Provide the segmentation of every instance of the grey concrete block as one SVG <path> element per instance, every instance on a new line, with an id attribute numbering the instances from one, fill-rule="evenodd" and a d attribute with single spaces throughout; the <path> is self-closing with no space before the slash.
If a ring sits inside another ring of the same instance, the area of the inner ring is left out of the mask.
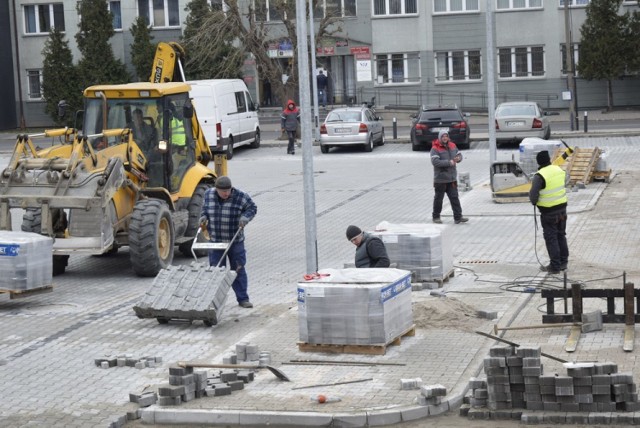
<path id="1" fill-rule="evenodd" d="M 174 397 L 179 396 L 185 393 L 185 387 L 183 386 L 171 385 L 167 384 L 163 384 L 158 387 L 158 395 L 166 397 Z"/>
<path id="2" fill-rule="evenodd" d="M 631 373 L 615 373 L 611 374 L 611 383 L 615 385 L 620 384 L 633 384 L 633 374 Z"/>
<path id="3" fill-rule="evenodd" d="M 136 361 L 135 368 L 138 369 L 144 369 L 145 367 L 145 363 L 140 361 L 138 361 L 137 363 Z"/>
<path id="4" fill-rule="evenodd" d="M 582 377 L 573 377 L 573 382 L 574 386 L 590 386 L 593 384 L 592 377 L 590 376 L 586 376 Z"/>
<path id="5" fill-rule="evenodd" d="M 489 420 L 490 418 L 491 412 L 487 409 L 477 409 L 471 408 L 467 414 L 467 418 L 471 420 Z"/>
<path id="6" fill-rule="evenodd" d="M 521 347 L 516 348 L 516 355 L 520 357 L 525 358 L 535 357 L 540 358 L 541 354 L 541 350 L 540 347 L 525 347 L 521 346 Z"/>
<path id="7" fill-rule="evenodd" d="M 181 398 L 183 402 L 187 402 L 191 401 L 196 398 L 195 395 L 195 391 L 191 392 L 186 392 L 185 394 L 181 395 Z"/>
<path id="8" fill-rule="evenodd" d="M 158 398 L 157 394 L 154 392 L 150 393 L 146 393 L 141 396 L 138 401 L 139 406 L 142 407 L 147 407 L 152 405 L 156 403 Z"/>
<path id="9" fill-rule="evenodd" d="M 593 403 L 593 395 L 591 394 L 576 394 L 575 397 L 575 402 L 578 403 Z"/>
<path id="10" fill-rule="evenodd" d="M 169 374 L 171 375 L 180 376 L 184 376 L 193 373 L 194 370 L 193 367 L 186 367 L 173 366 L 169 367 Z"/>
<path id="11" fill-rule="evenodd" d="M 470 406 L 467 404 L 463 404 L 465 405 L 460 406 L 458 415 L 462 417 L 467 417 L 470 409 Z"/>
<path id="12" fill-rule="evenodd" d="M 181 404 L 182 402 L 181 397 L 179 396 L 174 397 L 170 396 L 160 396 L 158 400 L 158 405 L 163 406 L 176 406 Z"/>
<path id="13" fill-rule="evenodd" d="M 415 420 L 425 418 L 429 415 L 428 407 L 424 406 L 414 406 L 407 409 L 403 409 L 400 411 L 401 415 L 402 422 Z"/>
<path id="14" fill-rule="evenodd" d="M 595 363 L 594 366 L 594 371 L 595 375 L 606 374 L 611 374 L 616 373 L 618 372 L 618 368 L 616 363 L 610 362 L 605 362 L 601 363 Z"/>
<path id="15" fill-rule="evenodd" d="M 597 310 L 592 312 L 582 314 L 582 325 L 581 330 L 583 334 L 589 332 L 602 330 L 603 327 L 602 312 L 601 310 Z"/>
<path id="16" fill-rule="evenodd" d="M 541 424 L 543 421 L 543 416 L 542 414 L 538 414 L 523 412 L 521 416 L 521 422 L 528 425 L 534 425 Z"/>
<path id="17" fill-rule="evenodd" d="M 332 420 L 332 427 L 341 428 L 359 428 L 367 426 L 367 415 L 364 413 L 359 413 L 355 414 L 351 413 L 334 413 Z"/>
<path id="18" fill-rule="evenodd" d="M 596 412 L 598 408 L 597 407 L 597 403 L 579 403 L 579 406 L 580 412 Z"/>
<path id="19" fill-rule="evenodd" d="M 609 412 L 591 412 L 593 413 L 589 413 L 589 419 L 588 417 L 589 424 L 609 424 L 609 423 L 611 419 L 611 413 Z"/>
<path id="20" fill-rule="evenodd" d="M 543 408 L 545 412 L 559 412 L 561 404 L 557 402 L 543 402 Z M 546 419 L 545 417 L 545 422 L 547 422 Z"/>
<path id="21" fill-rule="evenodd" d="M 507 357 L 507 365 L 510 367 L 522 367 L 523 365 L 523 358 L 519 356 L 513 355 Z"/>
<path id="22" fill-rule="evenodd" d="M 421 394 L 427 398 L 436 397 L 441 397 L 446 396 L 446 388 L 442 385 L 439 384 L 435 385 L 424 385 L 420 387 Z"/>
<path id="23" fill-rule="evenodd" d="M 611 387 L 610 383 L 605 385 L 593 385 L 591 386 L 592 392 L 592 394 L 597 395 L 606 395 L 611 393 Z"/>
<path id="24" fill-rule="evenodd" d="M 141 418 L 142 409 L 139 408 L 134 410 L 128 411 L 127 412 L 126 416 L 128 421 L 130 421 L 137 420 Z"/>
<path id="25" fill-rule="evenodd" d="M 476 389 L 474 390 L 473 391 L 473 398 L 480 399 L 487 399 L 489 395 L 487 389 Z"/>
<path id="26" fill-rule="evenodd" d="M 489 351 L 490 358 L 491 357 L 505 357 L 510 356 L 514 354 L 514 348 L 510 346 L 492 346 Z"/>
<path id="27" fill-rule="evenodd" d="M 108 362 L 107 361 L 103 361 L 100 363 L 100 367 L 103 369 L 108 369 L 110 367 Z"/>
<path id="28" fill-rule="evenodd" d="M 149 423 L 161 425 L 179 424 L 184 425 L 205 424 L 218 425 L 240 425 L 239 411 L 235 410 L 226 410 L 208 409 L 204 410 L 198 409 L 185 409 L 181 408 L 171 409 L 166 409 L 156 408 L 154 413 L 153 421 L 146 421 L 144 411 L 143 414 L 143 421 Z"/>
<path id="29" fill-rule="evenodd" d="M 117 358 L 117 367 L 125 367 L 126 365 L 126 359 L 124 358 Z"/>
<path id="30" fill-rule="evenodd" d="M 569 424 L 588 424 L 588 414 L 577 412 L 568 412 L 566 416 L 566 423 Z"/>
<path id="31" fill-rule="evenodd" d="M 542 373 L 542 368 L 540 367 L 523 367 L 523 375 L 526 377 L 531 377 L 540 376 Z"/>
<path id="32" fill-rule="evenodd" d="M 240 380 L 237 380 L 233 381 L 227 382 L 227 384 L 231 389 L 233 391 L 241 390 L 244 389 L 244 381 Z"/>
<path id="33" fill-rule="evenodd" d="M 333 419 L 331 414 L 325 414 L 317 412 L 296 412 L 282 411 L 278 412 L 264 411 L 239 411 L 239 424 L 252 426 L 256 425 L 265 426 L 292 427 L 299 427 L 303 426 L 312 427 L 320 427 L 330 425 Z"/>
<path id="34" fill-rule="evenodd" d="M 419 389 L 422 385 L 422 379 L 420 378 L 414 378 L 412 379 L 400 379 L 400 389 L 403 390 L 410 390 Z"/>
<path id="35" fill-rule="evenodd" d="M 446 401 L 440 404 L 436 405 L 430 405 L 428 406 L 430 415 L 438 415 L 446 412 L 449 411 L 449 403 Z"/>
<path id="36" fill-rule="evenodd" d="M 509 383 L 509 376 L 507 375 L 492 375 L 487 378 L 487 384 L 490 385 L 498 385 L 496 384 L 508 385 Z M 497 370 L 502 370 L 499 368 L 494 368 Z"/>
<path id="37" fill-rule="evenodd" d="M 524 368 L 531 367 L 540 367 L 541 363 L 541 362 L 539 357 L 525 357 L 521 360 L 523 361 L 523 366 Z"/>
<path id="38" fill-rule="evenodd" d="M 224 384 L 220 384 L 215 386 L 214 394 L 215 396 L 230 395 L 232 391 L 230 387 Z"/>
<path id="39" fill-rule="evenodd" d="M 484 319 L 493 320 L 498 318 L 498 312 L 496 311 L 476 310 L 476 315 L 480 318 Z"/>
<path id="40" fill-rule="evenodd" d="M 563 412 L 578 412 L 580 411 L 578 403 L 560 403 L 560 411 Z"/>
<path id="41" fill-rule="evenodd" d="M 461 394 L 458 394 L 454 395 L 450 395 L 447 400 L 450 409 L 454 409 L 459 407 L 463 404 L 464 400 L 464 396 Z"/>
<path id="42" fill-rule="evenodd" d="M 226 364 L 237 364 L 238 359 L 236 354 L 234 352 L 233 354 L 229 354 L 225 356 L 223 356 L 223 363 Z"/>
<path id="43" fill-rule="evenodd" d="M 494 357 L 486 357 L 483 361 L 484 369 L 487 370 L 488 368 L 499 367 L 503 368 L 507 366 L 506 358 L 503 356 L 496 356 Z M 496 348 L 499 349 L 503 349 L 501 348 Z"/>
<path id="44" fill-rule="evenodd" d="M 541 401 L 527 401 L 526 404 L 526 409 L 529 410 L 544 410 L 544 403 Z"/>
<path id="45" fill-rule="evenodd" d="M 225 371 L 220 373 L 220 378 L 222 382 L 228 382 L 238 380 L 238 373 L 235 371 Z"/>
<path id="46" fill-rule="evenodd" d="M 253 371 L 246 370 L 242 370 L 238 372 L 237 376 L 238 380 L 242 380 L 246 383 L 253 382 L 254 378 L 255 375 Z"/>
<path id="47" fill-rule="evenodd" d="M 472 397 L 470 401 L 470 405 L 474 408 L 480 408 L 485 407 L 487 406 L 487 402 L 488 400 L 484 398 L 480 399 L 481 398 L 474 398 Z"/>

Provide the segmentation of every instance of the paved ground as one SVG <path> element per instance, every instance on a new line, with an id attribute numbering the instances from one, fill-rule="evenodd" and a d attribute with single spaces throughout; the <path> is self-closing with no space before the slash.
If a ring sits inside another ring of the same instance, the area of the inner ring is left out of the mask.
<path id="1" fill-rule="evenodd" d="M 473 189 L 461 195 L 464 212 L 472 221 L 464 225 L 453 225 L 448 204 L 443 217 L 453 230 L 454 275 L 443 287 L 451 304 L 499 313 L 496 321 L 453 316 L 451 326 L 416 328 L 416 336 L 403 338 L 400 346 L 390 346 L 385 356 L 336 355 L 299 352 L 298 346 L 296 287 L 305 272 L 305 232 L 300 155 L 286 156 L 283 147 L 264 147 L 258 150 L 238 150 L 228 167 L 235 186 L 251 193 L 258 206 L 258 217 L 247 227 L 248 269 L 253 310 L 241 309 L 230 299 L 219 325 L 210 329 L 199 323 L 158 324 L 155 320 L 138 320 L 131 309 L 152 281 L 132 276 L 126 249 L 111 257 L 72 257 L 66 274 L 56 278 L 54 292 L 13 301 L 0 294 L 0 377 L 4 382 L 0 411 L 0 426 L 108 426 L 136 407 L 128 402 L 128 394 L 168 382 L 168 367 L 183 359 L 218 362 L 241 341 L 248 341 L 271 353 L 273 364 L 285 371 L 293 383 L 281 382 L 266 370 L 258 371 L 255 382 L 227 397 L 197 399 L 177 408 L 151 407 L 147 420 L 172 420 L 180 425 L 196 415 L 237 414 L 239 420 L 265 424 L 270 417 L 260 412 L 309 412 L 310 418 L 340 414 L 367 416 L 373 421 L 395 423 L 396 414 L 414 412 L 416 391 L 400 391 L 400 379 L 421 377 L 425 384 L 444 384 L 454 406 L 465 392 L 469 378 L 478 374 L 492 341 L 474 333 L 475 329 L 490 332 L 496 322 L 501 326 L 540 324 L 542 299 L 510 285 L 561 286 L 561 278 L 541 276 L 536 258 L 547 261 L 540 231 L 536 236 L 530 204 L 494 204 L 488 186 L 488 143 L 474 143 L 459 171 L 470 173 Z M 315 146 L 314 170 L 319 268 L 340 267 L 352 258 L 353 248 L 343 236 L 347 225 L 353 223 L 370 230 L 382 220 L 397 223 L 417 223 L 429 221 L 433 194 L 427 153 L 413 153 L 408 145 L 388 144 L 369 154 L 345 149 L 324 157 Z M 639 184 L 640 137 L 602 137 L 570 140 L 579 147 L 602 146 L 616 177 L 609 183 L 595 183 L 570 194 L 569 238 L 571 253 L 568 282 L 582 281 L 589 287 L 621 287 L 623 271 L 631 282 L 637 281 L 640 231 L 635 221 L 640 205 Z M 563 352 L 567 329 L 519 330 L 504 335 L 517 343 L 541 346 L 544 352 L 570 360 L 617 361 L 621 371 L 632 371 L 636 380 L 640 372 L 633 353 L 622 352 L 622 325 L 606 325 L 602 331 L 583 335 L 575 354 Z M 124 354 L 161 357 L 163 362 L 154 368 L 136 369 L 128 367 L 96 368 L 94 358 Z M 290 365 L 291 359 L 323 359 L 404 364 L 396 366 Z M 414 315 L 436 297 L 424 290 L 413 292 Z M 291 387 L 363 379 L 371 381 L 330 387 L 295 390 Z M 341 402 L 319 405 L 308 398 L 316 392 L 342 397 Z M 562 369 L 550 360 L 544 361 L 546 374 Z M 178 256 L 175 263 L 189 263 L 189 259 Z M 509 156 L 514 150 L 501 150 L 500 155 Z M 20 224 L 19 213 L 14 213 L 14 224 Z"/>

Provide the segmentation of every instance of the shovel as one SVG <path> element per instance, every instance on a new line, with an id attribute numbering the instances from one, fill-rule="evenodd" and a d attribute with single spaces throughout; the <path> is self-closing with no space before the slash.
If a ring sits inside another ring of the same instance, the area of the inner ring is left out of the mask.
<path id="1" fill-rule="evenodd" d="M 290 379 L 280 370 L 272 366 L 267 365 L 265 366 L 248 365 L 232 364 L 217 364 L 201 362 L 186 362 L 182 361 L 177 363 L 178 366 L 185 368 L 189 367 L 196 368 L 224 368 L 247 369 L 258 369 L 267 368 L 271 372 L 279 379 L 283 381 L 290 381 Z"/>

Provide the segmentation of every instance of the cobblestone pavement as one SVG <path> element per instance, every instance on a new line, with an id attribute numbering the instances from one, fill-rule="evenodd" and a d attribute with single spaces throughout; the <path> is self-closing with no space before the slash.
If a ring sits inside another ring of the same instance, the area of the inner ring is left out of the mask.
<path id="1" fill-rule="evenodd" d="M 286 156 L 284 148 L 266 146 L 258 150 L 237 150 L 228 170 L 236 187 L 250 193 L 258 206 L 258 215 L 247 228 L 249 290 L 255 309 L 240 309 L 230 297 L 219 325 L 209 328 L 200 323 L 173 322 L 166 325 L 136 318 L 132 308 L 153 280 L 133 276 L 126 249 L 110 257 L 71 257 L 67 273 L 54 279 L 54 292 L 11 301 L 6 294 L 0 296 L 0 379 L 4 380 L 0 412 L 0 426 L 108 426 L 136 407 L 128 401 L 128 394 L 168 382 L 168 367 L 183 359 L 218 362 L 241 341 L 248 341 L 271 353 L 273 364 L 285 371 L 294 383 L 281 382 L 265 370 L 257 372 L 256 380 L 231 396 L 193 400 L 176 408 L 155 408 L 157 412 L 234 409 L 251 413 L 265 410 L 365 414 L 412 407 L 417 391 L 399 391 L 400 378 L 421 377 L 425 384 L 443 384 L 451 396 L 463 396 L 469 378 L 477 374 L 492 342 L 472 330 L 491 331 L 494 324 L 515 326 L 541 323 L 539 294 L 514 292 L 509 286 L 518 281 L 560 285 L 559 278 L 541 276 L 536 258 L 547 261 L 541 231 L 536 234 L 530 204 L 494 204 L 490 198 L 487 142 L 480 142 L 467 152 L 459 170 L 470 174 L 473 190 L 462 194 L 462 207 L 470 223 L 455 226 L 447 203 L 443 218 L 453 229 L 455 276 L 443 284 L 446 295 L 478 309 L 498 312 L 498 320 L 478 320 L 471 330 L 417 328 L 415 336 L 403 338 L 399 346 L 390 346 L 384 356 L 337 355 L 306 353 L 298 351 L 296 285 L 305 272 L 305 233 L 302 166 L 299 156 Z M 409 145 L 388 144 L 368 154 L 347 148 L 323 157 L 315 146 L 314 168 L 319 268 L 340 267 L 353 256 L 353 248 L 343 236 L 348 223 L 371 229 L 380 222 L 421 223 L 431 219 L 432 175 L 427 152 L 411 152 Z M 602 146 L 615 175 L 610 183 L 595 183 L 570 194 L 568 233 L 571 251 L 569 281 L 582 281 L 591 286 L 621 286 L 623 270 L 631 282 L 637 281 L 640 231 L 635 221 L 640 205 L 638 161 L 640 157 L 640 137 L 572 139 L 571 144 L 583 147 Z M 570 360 L 604 360 L 618 362 L 621 371 L 630 371 L 639 379 L 634 354 L 622 352 L 622 326 L 614 324 L 582 336 L 576 353 L 565 353 L 566 328 L 510 331 L 504 338 L 523 344 L 540 345 L 544 352 Z M 96 368 L 93 359 L 124 354 L 161 357 L 163 363 L 154 368 L 137 369 L 129 367 Z M 400 363 L 404 366 L 326 366 L 282 365 L 292 359 L 325 359 Z M 371 381 L 320 389 L 291 390 L 294 386 L 362 379 Z M 312 403 L 308 395 L 321 392 L 342 397 L 341 402 L 323 406 Z M 436 298 L 424 290 L 413 292 L 414 304 Z M 561 369 L 545 360 L 545 373 Z M 20 224 L 20 212 L 13 212 L 14 227 Z M 174 263 L 187 264 L 191 260 L 178 256 Z M 510 157 L 514 150 L 501 150 L 499 156 Z"/>

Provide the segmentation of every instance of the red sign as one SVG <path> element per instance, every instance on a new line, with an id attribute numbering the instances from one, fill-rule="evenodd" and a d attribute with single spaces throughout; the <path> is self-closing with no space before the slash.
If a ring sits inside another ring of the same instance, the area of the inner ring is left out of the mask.
<path id="1" fill-rule="evenodd" d="M 371 57 L 370 48 L 366 46 L 362 46 L 358 47 L 351 47 L 350 49 L 350 53 L 355 56 L 355 59 L 370 59 Z"/>
<path id="2" fill-rule="evenodd" d="M 316 49 L 316 53 L 319 55 L 334 55 L 335 53 L 335 48 L 333 47 L 317 47 Z"/>

